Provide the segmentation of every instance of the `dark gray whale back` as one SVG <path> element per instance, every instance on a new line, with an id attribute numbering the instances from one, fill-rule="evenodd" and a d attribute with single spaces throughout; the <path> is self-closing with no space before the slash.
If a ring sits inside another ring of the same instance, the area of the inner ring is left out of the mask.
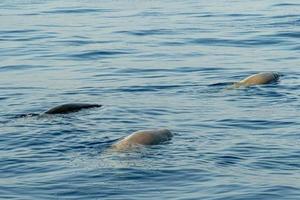
<path id="1" fill-rule="evenodd" d="M 65 114 L 79 111 L 83 109 L 93 108 L 97 107 L 101 107 L 103 105 L 96 104 L 78 103 L 68 103 L 70 104 L 65 104 L 57 106 L 53 108 L 52 108 L 45 112 L 45 114 Z"/>

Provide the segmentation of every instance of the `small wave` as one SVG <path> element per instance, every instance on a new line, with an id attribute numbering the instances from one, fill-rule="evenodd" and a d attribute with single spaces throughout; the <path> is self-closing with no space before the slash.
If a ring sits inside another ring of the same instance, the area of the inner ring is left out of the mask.
<path id="1" fill-rule="evenodd" d="M 187 43 L 198 44 L 206 45 L 225 46 L 244 47 L 251 47 L 251 46 L 255 47 L 269 45 L 275 45 L 280 44 L 284 41 L 278 39 L 270 38 L 265 37 L 267 38 L 259 37 L 261 38 L 246 39 L 242 40 L 234 39 L 229 39 L 209 38 L 205 38 L 193 39 L 187 42 Z"/>
<path id="2" fill-rule="evenodd" d="M 290 28 L 292 26 L 298 26 L 300 24 L 300 20 L 294 19 L 292 19 L 288 21 L 282 21 L 269 23 L 264 25 L 264 26 L 273 28 L 276 27 L 276 28 L 283 27 L 281 28 L 285 27 L 289 27 Z"/>
<path id="3" fill-rule="evenodd" d="M 42 14 L 80 14 L 89 13 L 87 14 L 93 13 L 97 13 L 110 12 L 114 11 L 111 9 L 107 9 L 91 8 L 55 8 L 57 9 L 53 10 L 42 12 Z"/>
<path id="4" fill-rule="evenodd" d="M 244 17 L 248 17 L 246 18 L 253 17 L 260 17 L 264 15 L 259 14 L 245 13 L 232 13 L 230 14 L 226 14 L 222 16 L 227 17 L 239 17 L 237 18 Z"/>
<path id="5" fill-rule="evenodd" d="M 166 15 L 162 12 L 152 11 L 144 11 L 142 12 L 141 12 L 137 14 L 130 16 L 133 17 L 140 17 L 138 16 L 142 17 L 146 17 L 159 16 Z"/>
<path id="6" fill-rule="evenodd" d="M 101 41 L 97 41 L 84 38 L 80 38 L 76 39 L 68 39 L 58 40 L 54 42 L 66 44 L 68 45 L 79 46 L 94 44 L 98 44 L 113 43 L 118 41 L 111 40 L 103 41 L 105 40 Z"/>
<path id="7" fill-rule="evenodd" d="M 278 19 L 293 18 L 298 18 L 299 16 L 300 15 L 295 15 L 289 14 L 287 15 L 279 15 L 273 16 L 270 18 L 274 19 Z"/>
<path id="8" fill-rule="evenodd" d="M 300 46 L 293 48 L 292 50 L 300 51 Z"/>
<path id="9" fill-rule="evenodd" d="M 79 46 L 91 44 L 92 44 L 96 43 L 94 41 L 82 40 L 60 40 L 55 42 L 64 43 L 70 45 Z"/>
<path id="10" fill-rule="evenodd" d="M 222 71 L 226 69 L 219 67 L 208 67 L 210 66 L 204 67 L 187 67 L 181 66 L 183 67 L 169 68 L 171 69 L 161 68 L 130 68 L 122 69 L 115 71 L 118 73 L 163 73 L 185 73 L 199 72 L 214 71 Z"/>
<path id="11" fill-rule="evenodd" d="M 143 30 L 129 31 L 117 31 L 113 33 L 127 34 L 126 35 L 140 36 L 157 35 L 168 35 L 175 34 L 175 32 L 169 29 L 151 29 L 147 30 Z"/>
<path id="12" fill-rule="evenodd" d="M 129 54 L 129 52 L 125 51 L 120 51 L 115 50 L 111 51 L 90 51 L 76 54 L 70 55 L 70 57 L 78 59 L 93 59 L 104 58 L 116 56 L 121 55 Z"/>
<path id="13" fill-rule="evenodd" d="M 46 36 L 35 36 L 27 37 L 19 38 L 18 36 L 16 37 L 17 36 L 12 36 L 5 38 L 0 39 L 0 41 L 11 41 L 22 42 L 31 41 L 40 40 L 54 38 L 56 37 L 54 36 L 44 35 Z"/>
<path id="14" fill-rule="evenodd" d="M 10 98 L 8 97 L 0 97 L 0 102 L 2 100 L 6 100 Z"/>
<path id="15" fill-rule="evenodd" d="M 0 71 L 17 71 L 21 70 L 19 71 L 27 70 L 38 69 L 47 68 L 47 66 L 43 66 L 27 65 L 8 65 L 4 66 L 0 66 Z"/>
<path id="16" fill-rule="evenodd" d="M 179 41 L 174 42 L 170 41 L 172 42 L 168 41 L 166 42 L 161 42 L 159 43 L 163 46 L 181 46 L 186 44 L 183 42 L 177 42 Z"/>
<path id="17" fill-rule="evenodd" d="M 213 157 L 213 160 L 219 165 L 225 166 L 237 164 L 243 160 L 244 160 L 244 158 L 234 155 L 221 155 L 223 156 L 219 156 Z"/>
<path id="18" fill-rule="evenodd" d="M 280 3 L 272 5 L 272 7 L 296 7 L 300 6 L 300 4 L 294 3 Z"/>
<path id="19" fill-rule="evenodd" d="M 219 120 L 215 122 L 219 123 L 224 126 L 229 127 L 238 127 L 246 129 L 254 129 L 252 128 L 259 129 L 271 129 L 277 127 L 288 127 L 292 125 L 296 125 L 297 123 L 289 121 L 267 120 L 249 119 L 248 120 L 244 119 L 222 119 L 224 120 Z"/>
<path id="20" fill-rule="evenodd" d="M 285 32 L 279 33 L 273 36 L 281 37 L 296 38 L 298 38 L 296 39 L 300 38 L 300 32 L 295 32 L 297 31 L 293 32 Z"/>
<path id="21" fill-rule="evenodd" d="M 151 86 L 138 86 L 122 87 L 118 88 L 117 91 L 124 92 L 152 92 L 164 90 L 168 89 L 172 89 L 176 88 L 185 87 L 185 85 L 153 85 Z"/>
<path id="22" fill-rule="evenodd" d="M 0 35 L 6 35 L 17 34 L 32 33 L 39 31 L 40 30 L 32 29 L 26 29 L 22 30 L 2 30 L 0 31 Z"/>

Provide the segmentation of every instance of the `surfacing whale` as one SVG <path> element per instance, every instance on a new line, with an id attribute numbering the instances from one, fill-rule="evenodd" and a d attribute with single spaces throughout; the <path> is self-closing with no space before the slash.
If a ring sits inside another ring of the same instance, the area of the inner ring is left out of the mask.
<path id="1" fill-rule="evenodd" d="M 252 85 L 257 85 L 268 84 L 278 82 L 280 78 L 280 74 L 276 72 L 263 72 L 249 76 L 242 80 L 233 84 L 234 89 L 235 88 L 238 88 L 242 86 L 245 87 L 254 86 Z"/>
<path id="2" fill-rule="evenodd" d="M 46 114 L 69 114 L 67 113 L 77 112 L 83 109 L 87 109 L 91 108 L 102 107 L 102 105 L 98 104 L 79 103 L 78 103 L 71 103 L 67 104 L 64 104 L 54 107 L 50 109 L 43 113 Z"/>
<path id="3" fill-rule="evenodd" d="M 142 130 L 134 132 L 133 133 L 118 141 L 112 145 L 112 149 L 118 151 L 124 151 L 132 149 L 141 146 L 153 145 L 157 145 L 172 139 L 173 135 L 168 129 L 156 129 L 152 130 Z"/>
<path id="4" fill-rule="evenodd" d="M 66 103 L 68 104 L 64 104 L 57 106 L 56 106 L 42 113 L 33 113 L 19 114 L 14 117 L 19 118 L 26 117 L 43 116 L 48 115 L 63 114 L 67 114 L 80 111 L 80 110 L 93 108 L 102 107 L 102 105 L 98 104 L 80 103 Z"/>

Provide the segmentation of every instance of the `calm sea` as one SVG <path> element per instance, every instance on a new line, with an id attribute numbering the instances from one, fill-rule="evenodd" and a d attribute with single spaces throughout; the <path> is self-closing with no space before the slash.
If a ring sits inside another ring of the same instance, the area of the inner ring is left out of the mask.
<path id="1" fill-rule="evenodd" d="M 157 0 L 142 1 L 130 0 L 71 0 L 67 1 L 51 0 L 1 0 L 0 8 L 0 199 L 27 200 L 54 199 L 126 199 L 135 200 L 158 199 L 192 200 L 248 200 L 300 199 L 300 80 L 300 2 L 296 0 L 213 0 L 207 1 L 187 0 L 183 1 Z M 168 143 L 125 153 L 112 153 L 107 150 L 114 141 L 137 130 L 167 127 L 176 135 Z M 276 71 L 282 74 L 281 81 L 277 84 L 228 90 L 225 83 L 237 81 L 247 76 L 262 71 Z M 103 104 L 103 108 L 85 110 L 77 113 L 47 117 L 33 117 L 15 118 L 20 113 L 40 113 L 56 105 L 73 102 Z"/>

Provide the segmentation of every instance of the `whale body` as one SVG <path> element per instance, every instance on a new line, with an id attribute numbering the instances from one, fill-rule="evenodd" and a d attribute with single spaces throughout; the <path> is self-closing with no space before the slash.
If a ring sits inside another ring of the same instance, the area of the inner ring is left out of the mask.
<path id="1" fill-rule="evenodd" d="M 279 73 L 275 72 L 263 72 L 249 76 L 242 80 L 238 82 L 233 84 L 234 87 L 237 88 L 241 86 L 247 87 L 249 86 L 265 84 L 273 83 L 278 81 L 280 77 Z"/>
<path id="2" fill-rule="evenodd" d="M 171 139 L 173 135 L 168 129 L 156 129 L 154 130 L 145 130 L 137 131 L 118 141 L 114 144 L 112 146 L 113 149 L 119 151 L 126 150 L 143 145 L 155 145 L 160 144 Z"/>
<path id="3" fill-rule="evenodd" d="M 103 105 L 97 104 L 79 103 L 71 103 L 67 104 L 63 104 L 52 108 L 45 112 L 43 113 L 46 114 L 66 114 L 74 112 L 77 112 L 83 109 L 93 108 L 97 107 L 101 107 Z"/>

